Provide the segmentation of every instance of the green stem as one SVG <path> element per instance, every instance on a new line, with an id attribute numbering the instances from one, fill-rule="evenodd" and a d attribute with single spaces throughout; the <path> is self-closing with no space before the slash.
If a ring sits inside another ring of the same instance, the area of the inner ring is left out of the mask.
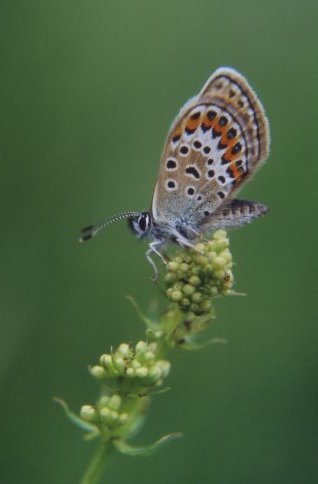
<path id="1" fill-rule="evenodd" d="M 107 457 L 110 452 L 112 448 L 109 442 L 102 441 L 100 445 L 98 446 L 96 451 L 92 459 L 87 468 L 83 477 L 80 482 L 80 484 L 96 484 L 100 481 L 106 462 Z"/>

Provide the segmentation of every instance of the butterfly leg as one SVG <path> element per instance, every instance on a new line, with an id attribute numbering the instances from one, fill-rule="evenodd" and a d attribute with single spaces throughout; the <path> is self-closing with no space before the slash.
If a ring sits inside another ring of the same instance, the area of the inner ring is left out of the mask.
<path id="1" fill-rule="evenodd" d="M 202 254 L 202 252 L 196 248 L 195 244 L 192 243 L 185 238 L 183 237 L 178 237 L 177 236 L 176 241 L 181 247 L 186 247 L 195 251 L 196 252 L 200 254 Z M 200 236 L 200 234 L 197 235 Z"/>
<path id="2" fill-rule="evenodd" d="M 182 237 L 182 238 L 180 237 L 176 239 L 176 243 L 177 243 L 181 246 L 183 247 L 187 247 L 193 249 L 194 249 L 194 245 L 186 239 Z"/>
<path id="3" fill-rule="evenodd" d="M 197 239 L 204 241 L 202 242 L 207 242 L 207 240 L 203 233 L 199 233 L 199 232 L 192 228 L 190 228 L 190 232 L 192 232 L 192 233 L 196 238 L 197 236 Z"/>
<path id="4" fill-rule="evenodd" d="M 160 240 L 155 240 L 149 244 L 149 248 L 146 252 L 146 258 L 153 268 L 154 272 L 153 281 L 156 282 L 158 278 L 158 272 L 157 267 L 154 261 L 151 257 L 151 254 L 154 252 L 162 261 L 166 266 L 167 262 L 164 257 L 159 251 L 158 248 L 162 245 L 162 241 Z"/>

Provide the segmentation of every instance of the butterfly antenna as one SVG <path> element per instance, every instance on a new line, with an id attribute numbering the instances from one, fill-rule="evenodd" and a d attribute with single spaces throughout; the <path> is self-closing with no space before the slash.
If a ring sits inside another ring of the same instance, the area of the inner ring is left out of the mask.
<path id="1" fill-rule="evenodd" d="M 128 219 L 126 218 L 134 217 L 140 215 L 140 212 L 123 212 L 107 218 L 103 220 L 95 225 L 90 225 L 85 227 L 81 230 L 81 234 L 79 240 L 81 242 L 86 242 L 92 238 L 108 226 L 123 219 Z"/>

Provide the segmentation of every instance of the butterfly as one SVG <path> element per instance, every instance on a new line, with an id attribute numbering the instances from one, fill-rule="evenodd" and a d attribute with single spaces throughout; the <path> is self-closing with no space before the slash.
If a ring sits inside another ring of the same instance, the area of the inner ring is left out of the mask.
<path id="1" fill-rule="evenodd" d="M 149 247 L 146 253 L 147 258 L 152 265 L 157 277 L 157 268 L 151 256 L 154 252 L 165 262 L 165 257 L 162 251 L 167 242 L 174 242 L 184 247 L 193 248 L 195 243 L 199 238 L 220 228 L 236 227 L 250 222 L 267 212 L 267 207 L 263 204 L 234 198 L 239 189 L 249 180 L 268 157 L 270 144 L 269 125 L 260 100 L 242 74 L 232 68 L 220 67 L 212 74 L 198 94 L 185 103 L 172 124 L 165 142 L 160 162 L 158 179 L 155 186 L 151 209 L 144 212 L 123 212 L 108 218 L 96 225 L 91 225 L 82 229 L 80 241 L 87 241 L 108 225 L 122 219 L 128 219 L 129 226 L 138 238 L 149 237 Z"/>

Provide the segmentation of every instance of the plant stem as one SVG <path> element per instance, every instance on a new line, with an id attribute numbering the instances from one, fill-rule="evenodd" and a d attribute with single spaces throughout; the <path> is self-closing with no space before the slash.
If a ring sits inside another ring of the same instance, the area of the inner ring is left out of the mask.
<path id="1" fill-rule="evenodd" d="M 96 451 L 92 459 L 87 468 L 83 477 L 80 482 L 80 484 L 96 484 L 99 482 L 103 472 L 106 461 L 107 456 L 110 452 L 112 447 L 109 442 L 102 441 L 100 445 L 98 446 Z"/>

